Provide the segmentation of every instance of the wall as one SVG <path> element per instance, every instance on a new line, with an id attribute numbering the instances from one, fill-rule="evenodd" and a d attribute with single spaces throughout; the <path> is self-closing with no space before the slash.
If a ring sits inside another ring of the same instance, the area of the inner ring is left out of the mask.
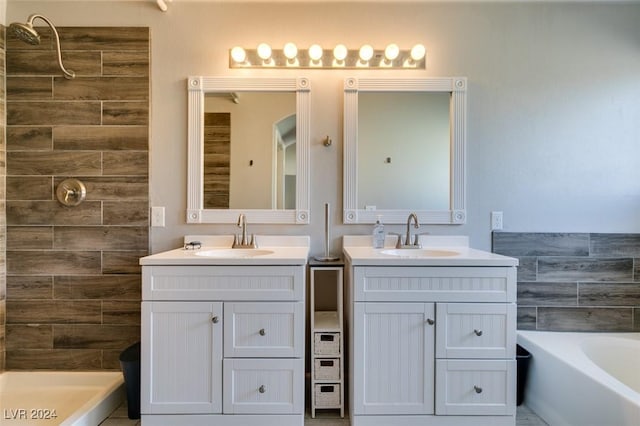
<path id="1" fill-rule="evenodd" d="M 148 253 L 149 208 L 148 203 L 149 31 L 146 27 L 93 28 L 89 27 L 59 28 L 65 66 L 78 74 L 74 80 L 63 79 L 57 65 L 55 46 L 48 28 L 37 27 L 43 40 L 39 46 L 31 46 L 7 34 L 7 248 L 6 368 L 11 369 L 117 369 L 120 351 L 139 339 L 141 277 L 137 259 Z M 86 185 L 87 197 L 79 206 L 65 207 L 55 199 L 55 188 L 67 177 L 79 178 Z"/>
<path id="2" fill-rule="evenodd" d="M 640 234 L 568 233 L 533 233 L 499 232 L 493 234 L 493 252 L 519 258 L 518 277 L 518 329 L 564 331 L 640 331 Z"/>

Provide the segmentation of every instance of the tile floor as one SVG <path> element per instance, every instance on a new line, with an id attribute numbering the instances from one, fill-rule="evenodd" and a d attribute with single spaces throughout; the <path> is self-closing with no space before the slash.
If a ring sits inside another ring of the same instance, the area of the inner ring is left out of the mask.
<path id="1" fill-rule="evenodd" d="M 127 414 L 126 401 L 107 418 L 100 426 L 140 426 L 140 420 L 129 420 Z M 524 405 L 517 407 L 516 426 L 547 426 L 547 424 L 534 413 Z M 341 419 L 331 413 L 322 415 L 318 414 L 315 419 L 305 418 L 305 426 L 349 426 L 349 422 L 347 418 Z"/>

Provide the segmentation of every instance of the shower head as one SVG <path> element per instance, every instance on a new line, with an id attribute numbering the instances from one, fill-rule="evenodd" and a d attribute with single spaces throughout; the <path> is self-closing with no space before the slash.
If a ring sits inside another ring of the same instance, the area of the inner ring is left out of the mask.
<path id="1" fill-rule="evenodd" d="M 38 14 L 31 14 L 28 18 L 26 23 L 19 23 L 15 22 L 10 24 L 9 28 L 17 38 L 32 45 L 38 45 L 40 42 L 40 36 L 33 26 L 34 20 L 38 18 L 46 22 L 51 29 L 55 37 L 56 42 L 58 63 L 66 79 L 72 79 L 75 77 L 75 73 L 71 70 L 67 70 L 63 65 L 61 55 L 59 35 L 54 25 L 45 16 Z"/>

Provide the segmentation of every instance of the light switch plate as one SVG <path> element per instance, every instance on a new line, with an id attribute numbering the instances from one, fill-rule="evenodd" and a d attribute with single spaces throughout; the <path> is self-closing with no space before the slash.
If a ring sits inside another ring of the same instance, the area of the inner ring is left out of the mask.
<path id="1" fill-rule="evenodd" d="M 157 206 L 151 208 L 151 226 L 154 227 L 165 227 L 165 209 L 166 208 Z"/>

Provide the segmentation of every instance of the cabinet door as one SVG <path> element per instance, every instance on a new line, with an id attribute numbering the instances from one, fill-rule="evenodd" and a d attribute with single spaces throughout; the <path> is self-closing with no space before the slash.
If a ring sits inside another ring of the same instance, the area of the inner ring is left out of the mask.
<path id="1" fill-rule="evenodd" d="M 434 305 L 430 303 L 354 303 L 353 348 L 353 385 L 354 415 L 381 414 L 434 414 Z"/>
<path id="2" fill-rule="evenodd" d="M 148 414 L 221 413 L 222 409 L 222 336 L 223 316 L 222 303 L 202 302 L 142 302 L 142 309 L 141 413 Z"/>

